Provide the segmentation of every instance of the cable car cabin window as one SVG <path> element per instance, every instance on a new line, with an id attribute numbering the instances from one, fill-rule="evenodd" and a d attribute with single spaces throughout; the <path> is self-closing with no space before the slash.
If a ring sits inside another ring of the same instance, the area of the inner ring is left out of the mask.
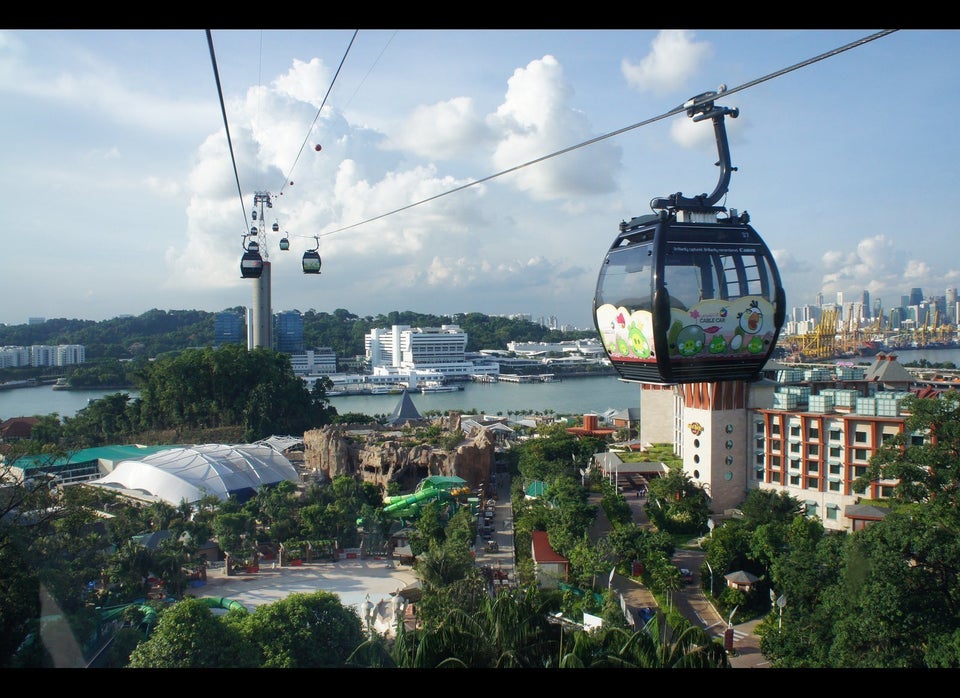
<path id="1" fill-rule="evenodd" d="M 651 310 L 652 306 L 652 243 L 638 246 L 619 249 L 610 252 L 602 268 L 597 288 L 596 301 L 597 307 L 606 304 L 625 308 L 631 311 L 639 309 Z"/>
<path id="2" fill-rule="evenodd" d="M 315 251 L 308 251 L 304 253 L 302 260 L 302 268 L 304 273 L 311 274 L 319 274 L 321 269 L 321 258 Z"/>

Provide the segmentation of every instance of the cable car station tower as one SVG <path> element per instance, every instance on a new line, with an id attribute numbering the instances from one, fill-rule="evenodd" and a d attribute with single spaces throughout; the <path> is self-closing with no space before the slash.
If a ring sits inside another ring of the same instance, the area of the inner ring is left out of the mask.
<path id="1" fill-rule="evenodd" d="M 248 349 L 272 347 L 271 271 L 266 244 L 266 231 L 265 210 L 273 207 L 270 192 L 258 191 L 254 197 L 254 206 L 250 216 L 253 222 L 249 234 L 245 235 L 244 253 L 241 263 L 242 276 L 254 279 L 252 305 L 247 314 Z M 274 222 L 273 230 L 279 230 L 279 224 Z M 264 257 L 259 254 L 262 248 Z"/>

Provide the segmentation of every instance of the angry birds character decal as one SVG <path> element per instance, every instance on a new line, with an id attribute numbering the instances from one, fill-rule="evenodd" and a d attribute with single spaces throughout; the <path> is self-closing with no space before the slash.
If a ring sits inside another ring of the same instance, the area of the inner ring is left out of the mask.
<path id="1" fill-rule="evenodd" d="M 679 359 L 709 357 L 726 360 L 731 360 L 759 354 L 766 350 L 772 341 L 774 330 L 768 319 L 774 316 L 774 305 L 765 298 L 753 296 L 731 299 L 707 299 L 696 304 L 687 311 L 679 308 L 671 308 L 671 327 L 667 336 L 670 355 Z"/>
<path id="2" fill-rule="evenodd" d="M 689 429 L 693 435 L 698 436 L 702 434 L 704 430 L 703 426 L 696 422 L 688 424 Z"/>
<path id="3" fill-rule="evenodd" d="M 628 334 L 628 344 L 634 355 L 640 358 L 648 358 L 651 353 L 649 342 L 641 329 L 635 325 L 631 325 Z"/>
<path id="4" fill-rule="evenodd" d="M 640 310 L 632 312 L 624 306 L 614 306 L 610 304 L 605 304 L 596 309 L 597 326 L 600 330 L 602 343 L 610 357 L 647 360 L 654 359 L 652 314 L 648 311 Z"/>
<path id="5" fill-rule="evenodd" d="M 763 314 L 759 307 L 758 300 L 752 300 L 746 310 L 738 314 L 740 327 L 745 332 L 749 334 L 756 334 L 763 326 Z"/>
<path id="6" fill-rule="evenodd" d="M 676 345 L 677 351 L 681 356 L 686 357 L 694 356 L 702 351 L 705 345 L 705 333 L 703 329 L 697 325 L 687 325 L 681 329 L 676 338 Z"/>

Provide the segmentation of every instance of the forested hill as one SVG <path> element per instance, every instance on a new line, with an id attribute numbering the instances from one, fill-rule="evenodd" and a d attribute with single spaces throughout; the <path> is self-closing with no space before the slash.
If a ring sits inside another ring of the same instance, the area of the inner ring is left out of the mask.
<path id="1" fill-rule="evenodd" d="M 77 344 L 85 346 L 87 361 L 108 358 L 155 357 L 164 353 L 192 347 L 213 347 L 215 313 L 195 310 L 161 310 L 153 309 L 135 317 L 130 316 L 101 321 L 70 319 L 49 319 L 39 324 L 0 326 L 0 346 L 15 346 Z M 364 354 L 364 335 L 373 328 L 389 328 L 395 325 L 408 325 L 412 327 L 439 327 L 446 324 L 456 324 L 468 334 L 468 352 L 483 349 L 505 349 L 508 342 L 555 342 L 596 336 L 595 331 L 560 332 L 529 321 L 490 316 L 480 313 L 467 313 L 450 316 L 441 316 L 405 311 L 393 311 L 385 315 L 360 317 L 344 309 L 335 309 L 333 313 L 304 311 L 304 344 L 306 348 L 330 347 L 340 357 L 351 357 Z M 226 309 L 243 313 L 243 307 Z"/>

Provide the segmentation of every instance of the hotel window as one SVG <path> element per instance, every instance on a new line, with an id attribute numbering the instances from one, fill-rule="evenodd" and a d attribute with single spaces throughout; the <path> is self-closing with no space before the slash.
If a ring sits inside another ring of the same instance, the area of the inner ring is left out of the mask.
<path id="1" fill-rule="evenodd" d="M 814 517 L 818 516 L 818 506 L 816 502 L 812 500 L 806 500 L 806 515 L 809 516 Z"/>
<path id="2" fill-rule="evenodd" d="M 806 471 L 809 473 L 819 473 L 819 461 L 806 461 Z"/>
<path id="3" fill-rule="evenodd" d="M 837 458 L 841 458 L 841 446 L 830 446 L 828 452 L 829 457 Z"/>
<path id="4" fill-rule="evenodd" d="M 775 452 L 779 452 L 781 449 L 781 443 L 779 439 L 775 439 L 770 441 L 771 451 Z"/>
<path id="5" fill-rule="evenodd" d="M 854 439 L 856 443 L 867 443 L 867 438 L 868 436 L 866 432 L 856 431 Z"/>
<path id="6" fill-rule="evenodd" d="M 778 423 L 775 423 L 771 424 L 771 434 L 774 435 L 779 435 L 780 433 L 780 426 Z"/>
<path id="7" fill-rule="evenodd" d="M 771 468 L 779 469 L 781 466 L 781 460 L 780 456 L 771 456 L 770 461 Z"/>
<path id="8" fill-rule="evenodd" d="M 799 436 L 800 436 L 800 426 L 798 425 L 792 425 L 790 428 L 790 436 L 794 437 Z"/>
<path id="9" fill-rule="evenodd" d="M 855 479 L 866 475 L 867 471 L 867 466 L 856 466 L 853 468 L 854 474 Z"/>
<path id="10" fill-rule="evenodd" d="M 819 444 L 810 444 L 807 448 L 807 453 L 808 457 L 819 457 Z"/>
<path id="11" fill-rule="evenodd" d="M 830 464 L 828 472 L 832 475 L 836 475 L 837 476 L 841 475 L 842 469 L 841 464 Z"/>
<path id="12" fill-rule="evenodd" d="M 838 520 L 838 513 L 839 509 L 837 505 L 827 505 L 826 512 L 826 519 L 831 520 Z"/>
<path id="13" fill-rule="evenodd" d="M 910 445 L 915 446 L 920 446 L 924 445 L 925 439 L 922 435 L 912 435 L 910 438 Z"/>
<path id="14" fill-rule="evenodd" d="M 799 454 L 801 452 L 800 445 L 799 443 L 791 443 L 790 446 L 790 452 Z"/>
<path id="15" fill-rule="evenodd" d="M 854 449 L 854 460 L 867 460 L 867 449 Z"/>
<path id="16" fill-rule="evenodd" d="M 829 439 L 832 441 L 840 441 L 842 437 L 841 431 L 838 429 L 831 429 L 829 433 Z"/>
<path id="17" fill-rule="evenodd" d="M 764 456 L 761 454 L 757 454 L 755 457 L 755 464 L 758 468 L 762 468 L 764 465 Z"/>
<path id="18" fill-rule="evenodd" d="M 839 492 L 841 488 L 841 484 L 840 481 L 828 481 L 828 490 L 832 492 Z"/>
<path id="19" fill-rule="evenodd" d="M 806 478 L 806 489 L 814 490 L 818 489 L 819 484 L 817 478 Z"/>
<path id="20" fill-rule="evenodd" d="M 792 486 L 799 487 L 801 479 L 799 475 L 791 475 L 789 478 L 789 484 Z"/>
<path id="21" fill-rule="evenodd" d="M 789 462 L 789 468 L 792 469 L 799 469 L 800 467 L 800 460 L 798 459 L 791 459 Z"/>
<path id="22" fill-rule="evenodd" d="M 818 439 L 820 435 L 819 433 L 819 429 L 816 425 L 811 425 L 808 430 L 808 438 L 813 439 Z"/>

